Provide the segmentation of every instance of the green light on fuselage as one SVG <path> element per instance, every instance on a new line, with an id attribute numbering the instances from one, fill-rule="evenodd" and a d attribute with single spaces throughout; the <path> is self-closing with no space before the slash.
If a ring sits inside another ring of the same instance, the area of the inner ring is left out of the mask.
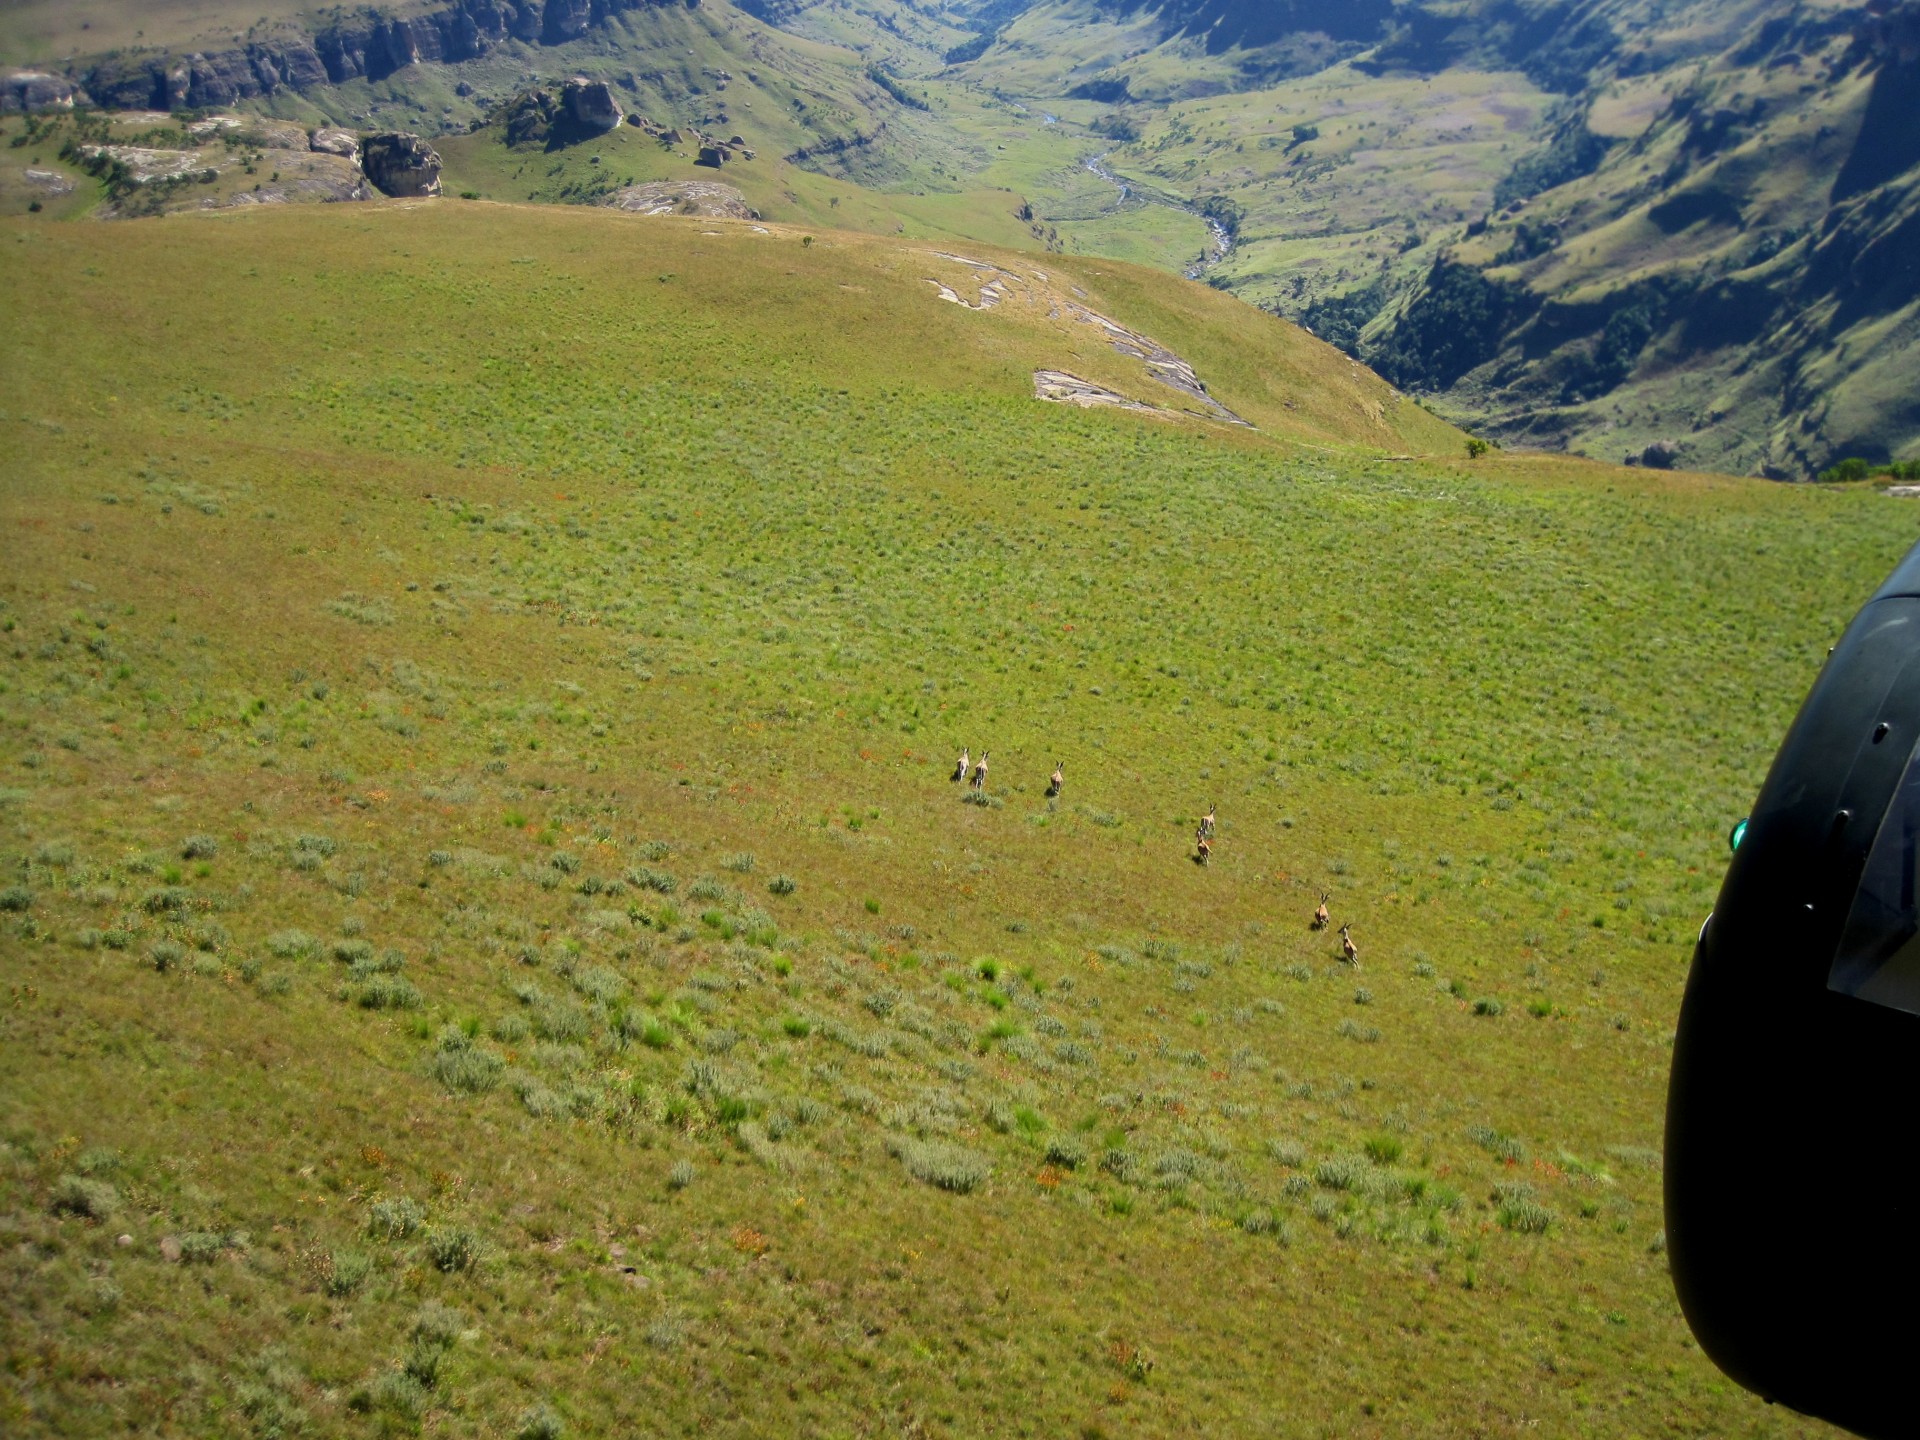
<path id="1" fill-rule="evenodd" d="M 1737 851 L 1747 832 L 1749 822 L 1748 818 L 1743 818 L 1731 828 L 1728 837 L 1730 851 Z"/>

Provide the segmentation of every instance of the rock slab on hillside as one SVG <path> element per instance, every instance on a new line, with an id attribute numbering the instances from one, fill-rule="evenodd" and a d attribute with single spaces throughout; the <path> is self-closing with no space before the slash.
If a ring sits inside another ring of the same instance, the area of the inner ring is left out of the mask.
<path id="1" fill-rule="evenodd" d="M 761 217 L 747 202 L 743 193 L 731 185 L 705 181 L 650 182 L 626 187 L 609 196 L 604 203 L 613 208 L 646 215 L 676 215 L 747 220 L 756 220 Z"/>
<path id="2" fill-rule="evenodd" d="M 322 127 L 313 131 L 309 139 L 310 148 L 315 152 L 335 155 L 357 164 L 360 159 L 360 144 L 357 135 L 348 131 L 331 127 Z"/>
<path id="3" fill-rule="evenodd" d="M 385 194 L 398 198 L 428 197 L 440 194 L 441 159 L 428 143 L 418 135 L 405 132 L 390 132 L 367 136 L 362 147 L 361 165 L 369 181 Z"/>

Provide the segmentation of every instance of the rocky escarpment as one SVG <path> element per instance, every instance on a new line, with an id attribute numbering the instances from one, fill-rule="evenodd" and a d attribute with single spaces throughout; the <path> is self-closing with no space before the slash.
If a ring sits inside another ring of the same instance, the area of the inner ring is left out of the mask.
<path id="1" fill-rule="evenodd" d="M 220 108 L 285 89 L 299 91 L 360 78 L 379 80 L 418 63 L 477 59 L 509 41 L 556 46 L 577 40 L 619 14 L 660 6 L 697 7 L 699 0 L 453 0 L 444 9 L 404 18 L 363 11 L 311 33 L 292 32 L 232 49 L 183 55 L 165 53 L 121 55 L 74 62 L 65 76 L 49 77 L 69 86 L 63 103 L 55 89 L 0 85 L 0 108 L 46 109 L 79 98 L 108 109 Z"/>
<path id="2" fill-rule="evenodd" d="M 0 112 L 40 112 L 56 110 L 71 110 L 75 105 L 76 87 L 67 78 L 43 72 L 27 70 L 9 70 L 0 73 Z"/>
<path id="3" fill-rule="evenodd" d="M 417 135 L 401 132 L 368 135 L 362 146 L 361 166 L 369 181 L 385 194 L 398 198 L 428 197 L 440 194 L 441 159 L 428 143 Z"/>

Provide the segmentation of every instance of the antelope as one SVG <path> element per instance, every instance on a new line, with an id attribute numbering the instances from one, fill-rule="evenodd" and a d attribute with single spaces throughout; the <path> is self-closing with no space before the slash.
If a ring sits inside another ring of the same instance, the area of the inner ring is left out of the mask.
<path id="1" fill-rule="evenodd" d="M 1057 762 L 1056 767 L 1051 776 L 1046 794 L 1047 798 L 1055 798 L 1061 794 L 1063 787 L 1063 762 Z"/>
<path id="2" fill-rule="evenodd" d="M 1330 923 L 1330 917 L 1327 903 L 1330 897 L 1330 892 L 1323 892 L 1318 906 L 1314 914 L 1310 927 L 1314 930 L 1324 930 Z"/>
<path id="3" fill-rule="evenodd" d="M 1200 825 L 1200 832 L 1204 837 L 1211 838 L 1215 832 L 1216 814 L 1217 805 L 1211 801 L 1208 810 L 1201 820 Z"/>
<path id="4" fill-rule="evenodd" d="M 956 783 L 965 780 L 970 768 L 970 751 L 969 747 L 964 747 L 960 753 L 955 770 L 951 778 Z"/>
<path id="5" fill-rule="evenodd" d="M 1196 836 L 1196 848 L 1195 863 L 1204 866 L 1210 863 L 1211 847 L 1211 842 L 1204 833 Z"/>
<path id="6" fill-rule="evenodd" d="M 984 751 L 973 769 L 971 788 L 976 791 L 983 791 L 985 786 L 989 767 L 988 753 Z"/>
<path id="7" fill-rule="evenodd" d="M 1350 924 L 1343 924 L 1339 931 L 1339 935 L 1342 943 L 1343 959 L 1357 970 L 1359 968 L 1358 951 L 1350 936 Z"/>

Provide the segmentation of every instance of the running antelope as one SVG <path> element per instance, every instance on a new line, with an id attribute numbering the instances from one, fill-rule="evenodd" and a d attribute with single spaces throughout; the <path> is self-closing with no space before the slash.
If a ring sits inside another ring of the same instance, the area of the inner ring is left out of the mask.
<path id="1" fill-rule="evenodd" d="M 1324 930 L 1330 923 L 1330 917 L 1327 903 L 1330 897 L 1330 892 L 1323 892 L 1318 906 L 1314 914 L 1310 927 L 1314 930 Z"/>
<path id="2" fill-rule="evenodd" d="M 1342 943 L 1343 959 L 1357 970 L 1359 968 L 1358 951 L 1350 936 L 1350 924 L 1343 924 L 1339 931 L 1339 935 Z"/>

